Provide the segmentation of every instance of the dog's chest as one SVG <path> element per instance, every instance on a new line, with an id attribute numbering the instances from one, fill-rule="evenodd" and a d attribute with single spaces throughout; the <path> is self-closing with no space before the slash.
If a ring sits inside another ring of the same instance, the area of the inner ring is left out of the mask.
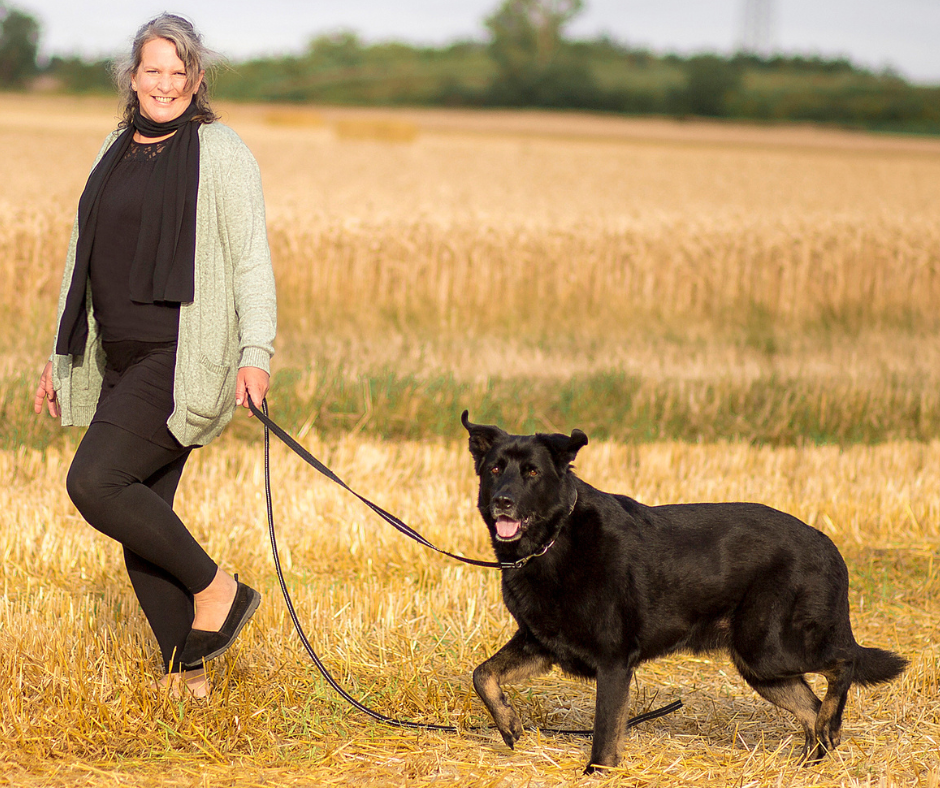
<path id="1" fill-rule="evenodd" d="M 610 641 L 611 628 L 598 627 L 594 616 L 598 611 L 589 609 L 583 600 L 565 594 L 561 588 L 541 585 L 537 583 L 504 579 L 503 588 L 504 602 L 517 623 L 528 631 L 551 656 L 553 661 L 569 673 L 587 677 L 595 677 L 598 658 L 616 646 Z M 611 611 L 605 611 L 603 617 L 608 618 Z"/>

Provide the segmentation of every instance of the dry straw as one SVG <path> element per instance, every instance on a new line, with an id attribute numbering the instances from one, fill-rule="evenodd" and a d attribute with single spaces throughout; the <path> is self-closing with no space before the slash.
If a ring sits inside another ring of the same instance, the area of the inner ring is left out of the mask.
<path id="1" fill-rule="evenodd" d="M 50 784 L 76 785 L 88 771 L 132 784 L 167 779 L 182 785 L 202 773 L 211 784 L 370 784 L 563 785 L 578 779 L 590 743 L 529 732 L 513 752 L 494 733 L 426 734 L 379 727 L 343 706 L 305 661 L 277 593 L 264 526 L 259 448 L 225 441 L 195 456 L 180 493 L 180 513 L 223 564 L 252 579 L 266 594 L 263 609 L 232 654 L 214 665 L 215 696 L 206 703 L 173 700 L 147 689 L 156 669 L 155 648 L 122 570 L 118 548 L 80 522 L 60 485 L 71 451 L 0 453 L 0 473 L 12 481 L 1 494 L 4 598 L 0 614 L 1 735 L 7 743 L 6 775 L 38 774 Z M 795 722 L 748 691 L 725 658 L 676 656 L 641 667 L 633 694 L 636 712 L 681 697 L 686 707 L 631 734 L 614 782 L 719 785 L 930 785 L 936 778 L 936 744 L 940 736 L 939 557 L 940 519 L 940 445 L 897 444 L 875 448 L 775 450 L 729 445 L 660 444 L 630 448 L 595 442 L 579 456 L 579 474 L 598 485 L 649 501 L 756 499 L 789 510 L 827 532 L 843 550 L 851 569 L 853 626 L 860 642 L 895 649 L 911 658 L 911 667 L 900 682 L 850 693 L 842 748 L 825 765 L 803 770 L 795 763 L 802 741 Z M 357 695 L 387 714 L 467 726 L 489 722 L 470 686 L 469 672 L 512 634 L 495 573 L 447 563 L 398 536 L 351 497 L 275 446 L 276 503 L 285 568 L 303 623 L 331 669 Z M 350 437 L 330 445 L 308 442 L 337 472 L 439 543 L 473 556 L 489 556 L 487 539 L 473 505 L 474 477 L 464 444 L 377 443 Z M 591 726 L 594 687 L 555 673 L 509 690 L 529 724 Z"/>

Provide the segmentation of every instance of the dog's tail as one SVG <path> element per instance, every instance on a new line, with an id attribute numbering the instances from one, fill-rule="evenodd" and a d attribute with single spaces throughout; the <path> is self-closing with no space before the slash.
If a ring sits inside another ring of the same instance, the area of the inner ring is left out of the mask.
<path id="1" fill-rule="evenodd" d="M 859 646 L 856 655 L 856 660 L 853 681 L 866 685 L 872 685 L 889 681 L 897 677 L 907 668 L 909 661 L 905 658 L 893 652 L 877 648 L 868 648 Z"/>

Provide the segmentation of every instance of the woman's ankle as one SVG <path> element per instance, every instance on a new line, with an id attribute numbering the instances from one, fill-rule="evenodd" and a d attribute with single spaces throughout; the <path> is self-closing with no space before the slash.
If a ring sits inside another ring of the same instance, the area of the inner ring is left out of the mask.
<path id="1" fill-rule="evenodd" d="M 153 684 L 154 689 L 165 691 L 175 698 L 183 697 L 184 692 L 189 696 L 200 699 L 208 697 L 211 693 L 211 688 L 208 677 L 204 669 L 198 669 L 167 673 Z"/>
<path id="2" fill-rule="evenodd" d="M 237 583 L 234 578 L 219 567 L 213 580 L 207 588 L 194 595 L 194 619 L 192 628 L 212 632 L 217 631 L 223 626 L 237 591 Z"/>

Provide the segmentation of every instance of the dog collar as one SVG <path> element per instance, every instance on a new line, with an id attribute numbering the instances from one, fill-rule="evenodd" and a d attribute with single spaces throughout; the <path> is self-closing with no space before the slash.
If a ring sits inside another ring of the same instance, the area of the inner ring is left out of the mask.
<path id="1" fill-rule="evenodd" d="M 532 559 L 543 555 L 555 544 L 555 540 L 553 539 L 539 550 L 514 562 L 500 562 L 499 566 L 501 570 L 520 568 L 528 563 Z"/>

